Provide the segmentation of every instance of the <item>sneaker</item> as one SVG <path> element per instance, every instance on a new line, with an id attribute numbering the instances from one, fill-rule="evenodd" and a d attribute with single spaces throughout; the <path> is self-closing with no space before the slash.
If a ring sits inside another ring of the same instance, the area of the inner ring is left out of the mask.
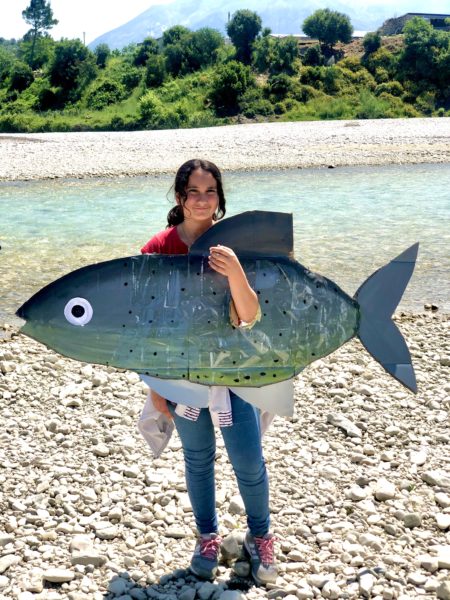
<path id="1" fill-rule="evenodd" d="M 204 579 L 213 579 L 217 571 L 220 548 L 222 538 L 216 533 L 209 534 L 201 534 L 197 541 L 189 569 L 197 576 Z"/>
<path id="2" fill-rule="evenodd" d="M 258 585 L 264 585 L 268 583 L 275 583 L 278 573 L 274 558 L 274 547 L 275 537 L 269 533 L 262 537 L 253 536 L 248 530 L 244 539 L 244 548 L 250 559 L 251 565 L 251 570 L 253 578 Z"/>

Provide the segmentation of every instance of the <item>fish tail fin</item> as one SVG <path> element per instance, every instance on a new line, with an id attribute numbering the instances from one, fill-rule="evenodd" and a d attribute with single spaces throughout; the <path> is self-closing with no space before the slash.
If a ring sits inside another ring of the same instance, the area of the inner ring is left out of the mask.
<path id="1" fill-rule="evenodd" d="M 417 393 L 417 384 L 409 350 L 403 337 L 391 317 L 401 298 L 413 272 L 417 256 L 419 244 L 416 243 L 398 256 L 389 263 L 372 274 L 360 287 L 354 297 L 360 308 L 360 321 L 358 335 L 361 341 L 370 354 L 380 363 L 383 368 L 402 384 L 413 392 Z"/>

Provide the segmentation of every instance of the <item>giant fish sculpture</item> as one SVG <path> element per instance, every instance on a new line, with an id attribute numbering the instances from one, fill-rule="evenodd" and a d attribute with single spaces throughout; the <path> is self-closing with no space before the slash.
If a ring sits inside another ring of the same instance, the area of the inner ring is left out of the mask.
<path id="1" fill-rule="evenodd" d="M 260 387 L 290 379 L 310 363 L 331 353 L 356 335 L 384 369 L 412 391 L 416 392 L 416 381 L 407 345 L 391 317 L 413 272 L 418 248 L 416 244 L 368 278 L 352 298 L 330 280 L 308 270 L 292 258 L 293 238 L 292 214 L 253 210 L 221 221 L 202 235 L 192 246 L 188 255 L 139 255 L 90 265 L 70 273 L 45 287 L 24 303 L 16 314 L 27 322 L 20 331 L 63 355 L 85 362 L 109 365 L 164 379 L 183 380 L 207 385 Z M 229 317 L 230 294 L 226 278 L 208 267 L 209 247 L 219 244 L 231 247 L 239 257 L 250 284 L 259 297 L 263 318 L 250 330 L 232 327 Z"/>

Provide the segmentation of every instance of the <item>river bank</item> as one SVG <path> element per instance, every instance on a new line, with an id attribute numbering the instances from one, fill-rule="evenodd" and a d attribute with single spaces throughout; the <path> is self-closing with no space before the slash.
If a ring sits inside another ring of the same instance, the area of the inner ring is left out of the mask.
<path id="1" fill-rule="evenodd" d="M 3 427 L 0 436 L 0 600 L 79 600 L 130 599 L 179 600 L 306 599 L 310 598 L 400 600 L 450 597 L 450 477 L 448 420 L 450 405 L 448 318 L 439 314 L 401 315 L 396 320 L 410 347 L 420 390 L 414 397 L 381 369 L 356 340 L 304 371 L 295 383 L 296 410 L 293 419 L 277 418 L 263 440 L 271 482 L 272 528 L 277 537 L 278 582 L 268 590 L 251 586 L 245 575 L 246 563 L 238 564 L 238 579 L 231 568 L 245 525 L 243 509 L 220 436 L 217 463 L 218 492 L 217 499 L 221 533 L 227 537 L 228 558 L 224 558 L 214 584 L 200 582 L 185 571 L 194 545 L 194 523 L 185 488 L 180 444 L 176 435 L 161 457 L 155 461 L 135 427 L 146 393 L 136 374 L 69 361 L 9 329 L 12 338 L 0 341 L 0 389 Z"/>
<path id="2" fill-rule="evenodd" d="M 237 125 L 211 128 L 129 132 L 64 133 L 0 135 L 0 181 L 65 178 L 131 176 L 173 173 L 183 161 L 196 157 L 203 157 L 215 161 L 224 171 L 290 169 L 313 167 L 334 167 L 356 165 L 414 164 L 450 162 L 450 118 L 298 122 Z"/>

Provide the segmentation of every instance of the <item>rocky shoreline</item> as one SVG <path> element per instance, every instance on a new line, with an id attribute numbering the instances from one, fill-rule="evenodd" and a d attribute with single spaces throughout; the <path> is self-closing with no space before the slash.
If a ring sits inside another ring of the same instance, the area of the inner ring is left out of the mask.
<path id="1" fill-rule="evenodd" d="M 293 419 L 277 418 L 263 440 L 271 483 L 272 529 L 276 535 L 280 577 L 270 589 L 254 587 L 246 576 L 248 565 L 240 560 L 232 571 L 245 523 L 235 481 L 220 441 L 217 462 L 218 504 L 222 534 L 226 536 L 226 555 L 214 583 L 198 581 L 186 571 L 194 543 L 194 524 L 185 488 L 179 439 L 175 436 L 160 459 L 155 460 L 134 426 L 146 396 L 136 374 L 79 363 L 64 358 L 8 328 L 0 345 L 0 386 L 3 426 L 0 438 L 0 599 L 75 600 L 143 599 L 172 600 L 306 599 L 310 598 L 398 600 L 413 598 L 450 599 L 450 402 L 448 316 L 428 312 L 421 315 L 399 314 L 396 320 L 411 349 L 420 391 L 415 397 L 382 371 L 356 340 L 308 368 L 296 381 L 296 409 Z"/>
<path id="2" fill-rule="evenodd" d="M 209 158 L 225 171 L 286 169 L 316 167 L 334 167 L 356 165 L 414 164 L 423 163 L 450 163 L 450 118 L 439 118 L 362 120 L 358 121 L 331 121 L 247 124 L 207 128 L 154 131 L 33 134 L 0 134 L 0 181 L 14 181 L 40 179 L 153 175 L 163 173 L 173 174 L 182 162 L 194 157 Z"/>

